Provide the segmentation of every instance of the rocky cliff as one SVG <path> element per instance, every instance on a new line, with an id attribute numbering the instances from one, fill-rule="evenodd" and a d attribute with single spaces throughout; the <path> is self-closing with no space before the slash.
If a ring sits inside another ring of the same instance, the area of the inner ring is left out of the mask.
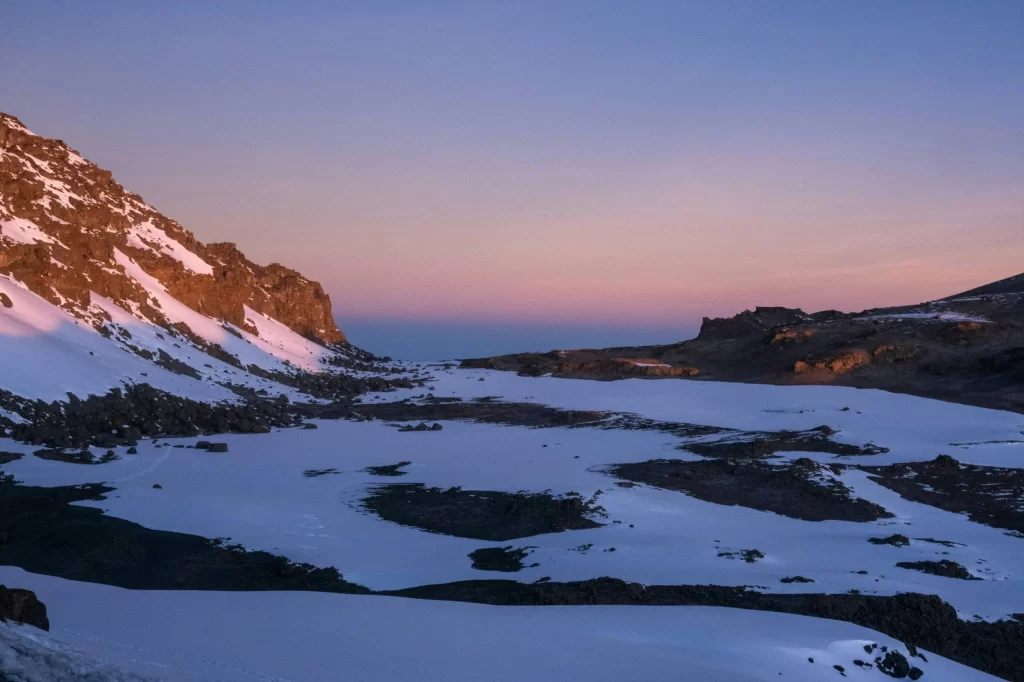
<path id="1" fill-rule="evenodd" d="M 127 273 L 123 261 L 128 258 L 159 282 L 174 299 L 203 315 L 259 334 L 247 316 L 246 308 L 278 321 L 300 335 L 324 344 L 345 341 L 332 318 L 330 300 L 320 285 L 279 264 L 256 265 L 231 243 L 203 244 L 193 234 L 115 181 L 110 172 L 95 166 L 63 142 L 34 135 L 15 117 L 0 113 L 0 274 L 7 274 L 43 298 L 80 318 L 88 319 L 92 292 L 169 328 L 173 323 L 138 281 Z"/>

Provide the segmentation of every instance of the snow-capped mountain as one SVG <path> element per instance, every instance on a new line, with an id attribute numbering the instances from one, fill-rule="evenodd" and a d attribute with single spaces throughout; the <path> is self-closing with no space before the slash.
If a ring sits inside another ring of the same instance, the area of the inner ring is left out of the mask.
<path id="1" fill-rule="evenodd" d="M 177 222 L 165 216 L 63 142 L 35 135 L 15 117 L 0 113 L 0 352 L 6 360 L 2 388 L 27 398 L 66 399 L 68 391 L 81 395 L 142 382 L 193 399 L 212 401 L 234 398 L 239 386 L 273 395 L 293 392 L 287 377 L 365 361 L 370 357 L 347 344 L 332 318 L 330 300 L 320 285 L 279 264 L 257 266 L 230 243 L 203 244 Z"/>

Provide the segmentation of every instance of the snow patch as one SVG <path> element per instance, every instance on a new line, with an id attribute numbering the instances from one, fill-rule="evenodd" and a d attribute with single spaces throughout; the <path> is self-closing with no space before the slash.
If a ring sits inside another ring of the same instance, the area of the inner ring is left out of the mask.
<path id="1" fill-rule="evenodd" d="M 155 678 L 141 677 L 97 660 L 60 641 L 44 631 L 29 626 L 0 621 L 0 668 L 5 680 L 12 682 L 92 682 L 102 680 L 106 682 L 144 682 Z"/>
<path id="2" fill-rule="evenodd" d="M 213 275 L 213 268 L 197 255 L 187 249 L 179 242 L 168 236 L 165 231 L 155 226 L 152 221 L 148 220 L 140 224 L 133 226 L 129 231 L 127 236 L 129 245 L 141 249 L 168 256 L 182 263 L 186 269 L 198 274 Z"/>
<path id="3" fill-rule="evenodd" d="M 233 393 L 220 386 L 172 373 L 148 361 L 124 351 L 87 324 L 42 298 L 8 276 L 0 276 L 0 292 L 11 298 L 12 308 L 0 307 L 0 356 L 3 360 L 3 388 L 26 398 L 50 400 L 66 400 L 68 391 L 82 397 L 100 393 L 129 383 L 148 383 L 157 388 L 198 400 L 212 402 L 238 399 Z"/>
<path id="4" fill-rule="evenodd" d="M 449 682 L 501 682 L 581 680 L 608 682 L 624 680 L 746 682 L 774 680 L 805 682 L 840 679 L 833 665 L 843 666 L 851 679 L 868 681 L 883 678 L 876 670 L 859 669 L 851 660 L 865 658 L 864 645 L 873 643 L 910 656 L 901 642 L 869 629 L 843 622 L 787 614 L 707 607 L 629 606 L 547 607 L 495 606 L 374 596 L 297 592 L 134 591 L 43 576 L 0 567 L 1 582 L 31 589 L 60 617 L 51 635 L 101 661 L 138 674 L 155 675 L 170 682 L 218 682 L 358 680 L 445 680 Z M 995 678 L 926 651 L 927 663 L 915 658 L 929 682 L 995 682 Z"/>
<path id="5" fill-rule="evenodd" d="M 64 245 L 59 241 L 47 234 L 33 222 L 23 218 L 14 218 L 0 221 L 0 235 L 16 243 L 25 244 L 32 244 L 43 243 Z"/>

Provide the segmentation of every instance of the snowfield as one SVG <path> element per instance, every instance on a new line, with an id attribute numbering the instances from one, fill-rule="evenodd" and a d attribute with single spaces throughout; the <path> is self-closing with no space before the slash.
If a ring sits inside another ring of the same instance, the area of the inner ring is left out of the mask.
<path id="1" fill-rule="evenodd" d="M 902 644 L 871 630 L 840 622 L 782 614 L 704 607 L 499 607 L 369 596 L 274 592 L 252 593 L 170 591 L 137 592 L 34 575 L 16 569 L 0 568 L 0 582 L 23 585 L 52 606 L 52 638 L 126 671 L 115 677 L 13 677 L 15 681 L 134 680 L 130 673 L 176 682 L 321 682 L 327 680 L 444 680 L 450 682 L 549 680 L 749 682 L 783 680 L 812 682 L 839 677 L 835 664 L 843 667 L 848 680 L 886 680 L 879 671 L 858 668 L 851 661 L 866 657 L 863 646 L 877 643 L 908 655 Z M 997 679 L 927 652 L 927 663 L 910 658 L 925 671 L 925 682 L 983 682 Z M 6 637 L 0 640 L 0 661 L 4 659 Z"/>
<path id="2" fill-rule="evenodd" d="M 50 486 L 103 482 L 116 489 L 101 501 L 79 503 L 148 527 L 223 539 L 319 566 L 338 568 L 347 580 L 378 590 L 486 578 L 567 581 L 607 576 L 648 584 L 755 586 L 765 592 L 937 594 L 967 619 L 997 620 L 1024 611 L 1024 567 L 1021 538 L 932 506 L 910 502 L 851 468 L 836 476 L 859 497 L 879 504 L 896 516 L 872 522 L 805 521 L 741 506 L 726 506 L 649 486 L 618 487 L 607 465 L 663 458 L 701 460 L 677 446 L 721 436 L 683 438 L 659 431 L 522 427 L 447 420 L 442 431 L 407 433 L 386 422 L 317 421 L 317 430 L 285 429 L 268 434 L 216 436 L 230 446 L 227 454 L 169 447 L 193 444 L 197 439 L 142 441 L 136 454 L 93 467 L 33 458 L 32 446 L 0 440 L 0 449 L 29 455 L 2 467 L 24 484 Z M 694 680 L 826 680 L 842 664 L 849 679 L 879 679 L 881 673 L 850 665 L 866 641 L 901 644 L 854 625 L 790 615 L 697 607 L 498 607 L 315 593 L 135 592 L 41 576 L 0 568 L 0 583 L 35 590 L 50 609 L 54 637 L 107 664 L 167 680 L 482 679 L 678 679 L 682 669 Z M 751 431 L 804 430 L 827 424 L 841 443 L 885 445 L 889 453 L 840 458 L 826 453 L 782 453 L 777 464 L 802 455 L 826 463 L 884 464 L 928 461 L 945 452 L 965 463 L 1024 468 L 1024 416 L 878 391 L 831 387 L 785 387 L 668 380 L 577 381 L 431 366 L 428 387 L 363 396 L 363 403 L 416 399 L 426 393 L 469 400 L 488 396 L 578 410 L 627 412 L 651 419 Z M 493 542 L 432 533 L 383 520 L 363 508 L 362 501 L 376 484 L 417 483 L 448 489 L 596 494 L 607 514 L 600 527 Z M 527 566 L 517 573 L 494 573 L 472 567 L 469 552 L 512 545 L 528 549 Z M 944 560 L 959 562 L 980 580 L 956 580 L 894 566 L 899 561 Z M 925 681 L 995 679 L 929 654 Z M 898 533 L 913 539 L 908 547 L 878 546 L 868 540 Z M 364 469 L 406 462 L 401 478 L 383 478 Z M 751 563 L 725 555 L 753 548 L 765 556 Z M 794 574 L 813 579 L 814 583 L 781 583 Z"/>

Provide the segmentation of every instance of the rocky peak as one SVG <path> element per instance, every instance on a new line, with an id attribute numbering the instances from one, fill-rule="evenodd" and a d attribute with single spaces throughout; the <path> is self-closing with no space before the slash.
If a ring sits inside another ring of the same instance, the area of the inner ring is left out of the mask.
<path id="1" fill-rule="evenodd" d="M 205 316 L 259 335 L 252 314 L 266 316 L 304 337 L 325 344 L 345 341 L 332 318 L 330 299 L 319 284 L 280 264 L 261 266 L 250 261 L 232 243 L 204 244 L 177 222 L 165 216 L 114 180 L 111 173 L 94 165 L 62 141 L 37 136 L 13 116 L 0 113 L 0 275 L 7 275 L 43 298 L 91 324 L 101 322 L 92 304 L 96 296 L 104 297 L 140 317 L 168 328 L 180 328 L 155 298 L 152 289 L 156 285 L 183 305 Z"/>
<path id="2" fill-rule="evenodd" d="M 747 310 L 730 318 L 703 318 L 702 325 L 697 339 L 706 340 L 710 339 L 721 340 L 736 338 L 740 338 L 752 335 L 762 335 L 769 329 L 779 326 L 797 324 L 808 320 L 809 316 L 800 309 L 792 309 L 781 307 L 758 307 L 753 311 Z"/>

